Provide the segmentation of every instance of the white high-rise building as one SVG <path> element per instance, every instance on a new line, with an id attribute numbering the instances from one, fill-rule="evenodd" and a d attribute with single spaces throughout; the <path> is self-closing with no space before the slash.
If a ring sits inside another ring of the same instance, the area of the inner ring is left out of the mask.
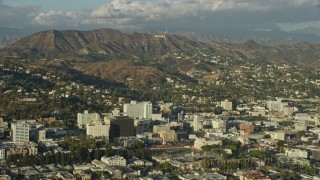
<path id="1" fill-rule="evenodd" d="M 141 118 L 151 119 L 152 111 L 152 103 L 150 102 L 142 102 L 138 103 L 135 101 L 131 101 L 131 103 L 129 104 L 124 104 L 123 107 L 123 111 L 124 115 L 128 116 L 132 118 L 138 118 L 143 119 Z"/>
<path id="2" fill-rule="evenodd" d="M 203 120 L 200 120 L 200 117 L 197 115 L 196 114 L 193 118 L 192 126 L 193 126 L 194 131 L 198 131 L 203 129 Z"/>
<path id="3" fill-rule="evenodd" d="M 5 149 L 3 148 L 4 149 L 0 149 L 0 160 L 6 159 L 5 153 Z"/>
<path id="4" fill-rule="evenodd" d="M 13 136 L 13 140 L 15 144 L 20 145 L 25 144 L 23 143 L 29 142 L 29 133 L 30 129 L 28 124 L 24 122 L 14 122 L 16 123 L 12 123 L 11 126 Z"/>
<path id="5" fill-rule="evenodd" d="M 103 137 L 103 136 L 107 138 L 108 140 L 109 136 L 110 124 L 104 124 L 100 122 L 93 122 L 86 125 L 86 135 L 90 135 L 94 137 Z"/>
<path id="6" fill-rule="evenodd" d="M 100 117 L 98 113 L 88 113 L 88 110 L 85 110 L 84 113 L 78 113 L 77 116 L 77 124 L 79 128 L 85 128 L 87 124 L 92 123 L 90 122 L 95 122 L 99 121 Z"/>

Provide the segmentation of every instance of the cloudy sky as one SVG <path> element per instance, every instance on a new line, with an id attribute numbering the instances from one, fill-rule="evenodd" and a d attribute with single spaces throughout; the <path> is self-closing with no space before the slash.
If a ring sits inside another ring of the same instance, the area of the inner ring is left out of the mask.
<path id="1" fill-rule="evenodd" d="M 272 31 L 295 32 L 306 33 L 320 35 L 320 0 L 148 0 L 44 0 L 0 0 L 0 26 L 7 28 L 16 28 L 25 29 L 29 28 L 38 29 L 84 29 L 107 28 L 126 29 L 140 31 L 163 31 L 167 25 L 169 31 L 173 32 L 180 31 L 190 31 L 211 32 L 217 30 L 243 31 L 247 30 L 262 31 L 267 32 Z"/>

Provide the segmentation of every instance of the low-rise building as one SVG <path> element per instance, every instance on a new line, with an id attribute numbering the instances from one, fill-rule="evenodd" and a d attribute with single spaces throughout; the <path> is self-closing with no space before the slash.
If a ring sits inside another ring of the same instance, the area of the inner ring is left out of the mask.
<path id="1" fill-rule="evenodd" d="M 221 101 L 221 107 L 226 110 L 228 111 L 232 111 L 233 107 L 233 105 L 231 101 L 225 100 L 226 101 Z"/>
<path id="2" fill-rule="evenodd" d="M 299 158 L 303 158 L 307 159 L 308 157 L 308 152 L 306 150 L 294 149 L 285 149 L 285 155 L 289 157 Z"/>
<path id="3" fill-rule="evenodd" d="M 74 170 L 89 170 L 94 167 L 96 167 L 92 164 L 78 164 L 80 165 L 74 164 L 76 165 L 73 165 Z"/>
<path id="4" fill-rule="evenodd" d="M 245 172 L 241 174 L 240 173 L 239 179 L 242 180 L 258 180 L 256 179 L 263 180 L 271 180 L 271 178 L 262 174 L 263 173 L 257 172 Z"/>
<path id="5" fill-rule="evenodd" d="M 96 167 L 101 169 L 107 166 L 107 164 L 101 161 L 95 159 L 95 160 L 92 161 L 92 164 L 96 166 Z"/>
<path id="6" fill-rule="evenodd" d="M 219 139 L 212 139 L 200 138 L 196 138 L 195 142 L 194 143 L 194 148 L 196 149 L 200 149 L 203 147 L 201 146 L 214 145 L 221 145 L 222 143 L 223 142 Z"/>
<path id="7" fill-rule="evenodd" d="M 159 132 L 160 138 L 167 142 L 170 141 L 177 141 L 177 135 L 175 131 L 173 130 L 168 130 L 164 131 L 161 131 Z"/>
<path id="8" fill-rule="evenodd" d="M 109 166 L 124 166 L 125 168 L 127 161 L 126 163 L 126 159 L 118 155 L 115 156 L 111 157 L 109 157 L 103 156 L 101 159 L 101 161 L 105 163 Z"/>
<path id="9" fill-rule="evenodd" d="M 153 133 L 157 133 L 156 134 L 162 131 L 165 131 L 170 130 L 170 126 L 166 125 L 154 125 L 153 128 Z"/>
<path id="10" fill-rule="evenodd" d="M 216 172 L 212 173 L 205 173 L 201 174 L 197 173 L 191 174 L 187 174 L 179 175 L 179 179 L 184 180 L 202 179 L 209 179 L 222 180 L 226 180 L 227 178 L 227 176 L 222 175 Z"/>

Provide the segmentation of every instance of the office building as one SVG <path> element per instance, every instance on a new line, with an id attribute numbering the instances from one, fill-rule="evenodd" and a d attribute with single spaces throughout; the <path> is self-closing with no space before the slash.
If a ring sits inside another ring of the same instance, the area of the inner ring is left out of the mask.
<path id="1" fill-rule="evenodd" d="M 46 130 L 38 130 L 37 132 L 36 141 L 38 142 L 47 140 L 46 139 Z"/>
<path id="2" fill-rule="evenodd" d="M 135 101 L 133 101 L 129 104 L 124 104 L 123 109 L 124 116 L 125 115 L 133 118 L 137 118 L 141 119 L 143 118 L 147 119 L 151 119 L 152 111 L 152 103 L 148 102 L 142 102 L 138 103 Z"/>
<path id="3" fill-rule="evenodd" d="M 106 124 L 99 122 L 92 122 L 88 124 L 87 123 L 86 130 L 86 135 L 94 137 L 106 137 L 107 139 L 109 138 L 109 134 L 110 124 Z"/>
<path id="4" fill-rule="evenodd" d="M 112 137 L 123 137 L 134 136 L 134 120 L 131 118 L 127 116 L 116 116 L 111 119 L 110 129 L 110 133 Z"/>
<path id="5" fill-rule="evenodd" d="M 89 122 L 94 122 L 99 121 L 100 117 L 98 113 L 89 113 L 88 110 L 85 110 L 84 113 L 78 113 L 77 116 L 77 124 L 79 128 L 85 128 L 87 124 L 91 123 Z"/>
<path id="6" fill-rule="evenodd" d="M 14 143 L 18 145 L 22 145 L 28 142 L 29 142 L 29 133 L 30 129 L 28 124 L 24 122 L 14 122 L 16 123 L 12 123 L 11 126 L 13 138 Z"/>
<path id="7" fill-rule="evenodd" d="M 0 160 L 2 160 L 6 159 L 6 152 L 5 154 L 6 150 L 3 148 L 1 148 L 0 151 Z"/>

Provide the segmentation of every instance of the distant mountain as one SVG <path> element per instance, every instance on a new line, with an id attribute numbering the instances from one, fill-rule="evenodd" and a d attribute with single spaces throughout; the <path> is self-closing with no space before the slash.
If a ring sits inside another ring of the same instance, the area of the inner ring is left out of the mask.
<path id="1" fill-rule="evenodd" d="M 3 35 L 5 36 L 0 36 L 0 49 L 9 45 L 15 42 L 21 38 L 20 36 L 16 35 Z"/>
<path id="2" fill-rule="evenodd" d="M 253 40 L 260 44 L 271 46 L 288 45 L 292 45 L 301 42 L 308 42 L 316 44 L 320 42 L 320 36 L 312 34 L 308 34 L 290 33 L 275 31 L 268 32 L 258 31 L 252 31 L 248 35 L 240 32 L 236 36 L 237 32 L 231 33 L 218 32 L 214 33 L 209 33 L 187 32 L 177 32 L 176 34 L 184 36 L 194 41 L 198 41 L 208 43 L 214 42 L 227 43 L 236 44 L 240 44 L 244 43 L 249 40 Z"/>
<path id="3" fill-rule="evenodd" d="M 250 52 L 253 59 L 261 60 L 265 61 L 266 60 L 273 63 L 286 63 L 309 67 L 320 66 L 320 44 L 312 44 L 305 42 L 299 43 L 292 45 L 283 45 L 275 47 L 267 46 L 259 44 L 253 41 L 248 41 L 244 43 L 239 45 L 234 45 L 235 48 L 246 52 Z"/>
<path id="4" fill-rule="evenodd" d="M 53 30 L 40 32 L 24 38 L 5 48 L 6 53 L 10 55 L 15 55 L 24 58 L 46 58 L 61 57 L 67 55 L 72 55 L 105 54 L 113 53 L 134 55 L 147 54 L 151 54 L 155 55 L 160 54 L 164 54 L 170 52 L 181 52 L 204 47 L 205 43 L 195 42 L 181 36 L 170 34 L 156 34 L 134 33 L 130 34 L 121 32 L 117 30 L 107 29 L 98 29 L 100 30 L 82 31 L 69 30 L 67 31 L 59 31 Z"/>
<path id="5" fill-rule="evenodd" d="M 124 33 L 120 31 L 111 29 L 99 29 L 88 31 L 78 31 L 74 30 L 62 31 L 51 30 L 49 31 L 43 31 L 21 39 L 14 43 L 2 49 L 0 53 L 4 56 L 15 56 L 21 59 L 57 59 L 62 58 L 66 60 L 70 59 L 99 60 L 95 57 L 100 57 L 104 60 L 110 56 L 114 57 L 106 59 L 114 59 L 119 60 L 124 58 L 132 60 L 141 57 L 150 57 L 157 60 L 148 65 L 158 65 L 166 68 L 175 67 L 179 68 L 183 71 L 183 67 L 195 67 L 197 60 L 190 61 L 185 59 L 184 61 L 178 60 L 169 60 L 165 56 L 169 54 L 178 53 L 182 53 L 193 54 L 189 52 L 199 53 L 201 51 L 239 61 L 246 60 L 254 60 L 265 61 L 275 63 L 288 63 L 303 66 L 316 66 L 320 65 L 320 44 L 300 43 L 292 44 L 295 40 L 287 40 L 292 43 L 285 43 L 285 45 L 271 46 L 260 44 L 253 40 L 245 41 L 239 44 L 223 43 L 214 41 L 205 43 L 191 40 L 183 36 L 165 33 L 154 34 L 140 33 Z"/>

